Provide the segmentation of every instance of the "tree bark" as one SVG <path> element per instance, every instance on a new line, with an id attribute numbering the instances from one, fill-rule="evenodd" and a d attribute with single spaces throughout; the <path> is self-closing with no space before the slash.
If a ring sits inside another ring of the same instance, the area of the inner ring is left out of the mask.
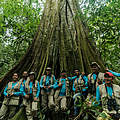
<path id="1" fill-rule="evenodd" d="M 28 49 L 26 53 L 17 65 L 11 70 L 2 78 L 2 82 L 0 82 L 0 85 L 1 91 L 11 79 L 12 78 L 12 74 L 16 72 L 20 74 L 21 75 L 23 71 L 29 71 L 27 72 L 33 71 L 35 72 L 38 80 L 39 80 L 42 74 L 44 74 L 46 67 L 48 66 L 52 67 L 52 72 L 57 76 L 55 77 L 59 77 L 60 72 L 64 70 L 68 72 L 68 74 L 72 74 L 70 73 L 75 69 L 80 69 L 81 72 L 89 73 L 90 71 L 91 73 L 90 64 L 92 61 L 96 61 L 101 67 L 101 70 L 105 69 L 104 68 L 103 62 L 99 56 L 99 52 L 96 49 L 95 43 L 91 40 L 89 38 L 89 31 L 87 26 L 85 22 L 84 23 L 84 18 L 77 16 L 78 10 L 80 10 L 78 6 L 77 0 L 46 0 L 46 1 L 43 13 L 38 30 L 31 45 Z"/>

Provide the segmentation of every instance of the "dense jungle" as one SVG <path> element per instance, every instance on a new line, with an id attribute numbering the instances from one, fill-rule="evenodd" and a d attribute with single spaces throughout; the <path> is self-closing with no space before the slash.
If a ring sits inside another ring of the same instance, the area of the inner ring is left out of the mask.
<path id="1" fill-rule="evenodd" d="M 78 69 L 83 72 L 87 75 L 92 72 L 90 66 L 91 62 L 96 61 L 100 66 L 100 70 L 104 73 L 106 68 L 120 73 L 120 68 L 119 70 L 120 62 L 120 0 L 0 0 L 0 91 L 0 104 L 2 104 L 3 98 L 3 92 L 5 87 L 9 81 L 11 81 L 13 73 L 18 73 L 20 79 L 24 70 L 29 72 L 34 71 L 38 82 L 48 66 L 52 68 L 52 72 L 58 80 L 62 71 L 66 71 L 70 77 L 73 73 L 74 69 Z M 90 114 L 94 119 L 99 113 L 100 115 L 99 107 L 88 106 L 84 102 L 78 105 L 82 106 L 80 112 L 78 116 L 73 118 L 72 111 L 73 110 L 71 104 L 66 114 L 67 114 L 65 119 L 72 119 L 76 120 L 80 117 L 85 113 Z M 23 109 L 20 109 L 12 120 L 19 120 L 26 119 Z M 39 109 L 38 115 L 40 120 L 44 120 L 44 116 Z M 119 76 L 117 83 L 120 85 Z M 69 102 L 72 102 L 69 95 Z M 54 119 L 58 119 L 56 116 Z"/>

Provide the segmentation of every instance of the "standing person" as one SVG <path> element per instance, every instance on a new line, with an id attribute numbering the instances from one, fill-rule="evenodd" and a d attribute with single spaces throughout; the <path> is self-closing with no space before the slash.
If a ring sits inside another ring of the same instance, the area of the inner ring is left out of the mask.
<path id="1" fill-rule="evenodd" d="M 104 74 L 105 84 L 100 85 L 97 87 L 96 94 L 96 99 L 99 105 L 100 103 L 100 99 L 102 102 L 103 113 L 106 114 L 107 117 L 110 118 L 112 117 L 112 119 L 117 120 L 119 120 L 120 118 L 120 86 L 115 84 L 113 84 L 114 76 L 112 73 L 108 72 L 107 72 Z M 97 119 L 98 120 L 102 119 L 101 118 L 100 114 Z"/>
<path id="2" fill-rule="evenodd" d="M 57 89 L 55 93 L 55 110 L 58 111 L 60 110 L 64 112 L 65 111 L 67 110 L 67 105 L 66 101 L 67 103 L 66 98 L 67 90 L 66 92 L 67 88 L 66 90 L 68 80 L 66 72 L 62 72 L 61 75 L 61 76 L 58 81 L 58 82 L 55 87 Z"/>
<path id="3" fill-rule="evenodd" d="M 19 105 L 19 100 L 21 93 L 22 95 L 22 89 L 21 91 L 22 87 L 21 89 L 19 82 L 18 81 L 18 74 L 16 73 L 14 73 L 12 77 L 13 81 L 8 83 L 5 89 L 4 90 L 4 96 L 5 96 L 2 106 L 0 110 L 0 120 L 3 120 L 6 115 L 7 111 L 9 111 L 9 114 L 8 119 L 10 119 L 15 115 Z"/>
<path id="4" fill-rule="evenodd" d="M 84 72 L 80 73 L 81 72 L 77 69 L 75 69 L 74 72 L 74 76 L 72 77 L 68 77 L 69 80 L 73 81 L 73 84 L 72 89 L 74 92 L 75 95 L 78 91 L 77 88 L 77 82 L 81 80 L 83 80 L 81 81 L 83 85 L 83 81 L 84 81 L 86 88 L 88 88 L 88 79 Z M 87 91 L 88 93 L 87 89 L 84 89 L 85 90 L 84 93 L 85 91 L 87 96 Z M 76 82 L 76 86 L 75 84 Z"/>
<path id="5" fill-rule="evenodd" d="M 67 107 L 68 103 L 67 102 L 67 98 L 69 95 L 69 79 L 67 77 L 67 73 L 65 72 L 61 72 L 61 75 L 59 79 L 56 83 L 54 87 L 56 90 L 54 98 L 55 98 L 55 110 L 57 117 L 56 115 L 57 120 L 61 119 L 60 120 L 67 118 L 65 117 L 67 117 L 65 113 L 67 111 Z"/>
<path id="6" fill-rule="evenodd" d="M 79 77 L 78 75 L 74 82 L 75 91 L 75 95 L 73 97 L 74 103 L 74 114 L 76 117 L 79 113 L 79 107 L 77 107 L 75 106 L 78 102 L 79 105 L 78 100 L 79 102 L 81 98 L 82 102 L 81 100 L 82 103 L 86 98 L 88 93 L 87 88 L 88 90 L 88 78 L 86 77 L 84 72 L 81 73 L 83 74 L 79 74 Z M 76 69 L 76 73 L 79 73 L 78 69 L 77 71 Z"/>
<path id="7" fill-rule="evenodd" d="M 25 85 L 25 83 L 27 80 L 28 76 L 28 72 L 26 71 L 24 71 L 22 75 L 22 78 L 18 81 L 21 83 L 24 85 Z"/>
<path id="8" fill-rule="evenodd" d="M 78 69 L 75 69 L 74 72 L 74 76 L 70 77 L 67 78 L 73 82 L 72 89 L 72 91 L 75 95 L 75 87 L 74 83 L 75 79 L 79 78 L 80 73 Z"/>
<path id="9" fill-rule="evenodd" d="M 54 100 L 53 101 L 54 90 L 54 86 L 56 79 L 55 81 L 55 76 L 51 73 L 51 69 L 52 68 L 48 67 L 47 66 L 45 75 L 42 76 L 40 81 L 41 95 L 42 103 L 41 104 L 42 108 L 42 112 L 45 113 L 46 113 L 48 108 L 50 110 L 53 109 L 55 107 Z"/>
<path id="10" fill-rule="evenodd" d="M 103 83 L 104 81 L 104 73 L 101 73 L 100 71 L 100 67 L 96 62 L 92 62 L 90 66 L 91 66 L 92 74 L 91 72 L 88 76 L 88 88 L 89 86 L 88 91 L 90 96 L 91 95 L 96 96 L 96 90 L 97 86 Z"/>
<path id="11" fill-rule="evenodd" d="M 74 83 L 75 81 L 75 79 L 79 78 L 80 73 L 78 69 L 75 69 L 74 71 L 74 75 L 72 77 L 68 77 L 68 78 L 72 83 L 72 95 L 76 94 L 75 93 L 75 89 L 76 91 Z"/>
<path id="12" fill-rule="evenodd" d="M 74 85 L 76 79 L 77 81 L 81 75 L 82 78 L 83 77 L 84 80 L 88 82 L 88 78 L 85 76 L 84 72 L 80 73 L 81 72 L 77 69 L 75 69 L 74 72 L 74 76 L 70 77 L 68 77 L 69 80 L 73 82 L 72 89 L 72 91 L 75 95 L 76 91 L 75 84 Z"/>
<path id="13" fill-rule="evenodd" d="M 27 80 L 29 80 L 29 77 L 28 77 L 28 72 L 26 71 L 23 72 L 23 74 L 22 74 L 22 78 L 19 80 L 19 84 L 21 84 L 21 86 L 22 86 L 23 90 L 25 89 L 25 84 Z M 20 96 L 20 106 L 25 106 L 25 103 L 24 104 L 25 100 L 24 100 L 23 94 Z M 22 93 L 23 93 L 23 92 Z"/>
<path id="14" fill-rule="evenodd" d="M 23 91 L 23 95 L 25 99 L 24 100 L 24 104 L 26 107 L 26 112 L 27 118 L 28 120 L 32 120 L 34 119 L 32 118 L 37 119 L 37 115 L 38 105 L 39 100 L 40 86 L 38 81 L 36 80 L 35 79 L 35 73 L 34 72 L 30 72 L 29 75 L 29 79 L 30 80 L 26 81 L 24 90 Z"/>

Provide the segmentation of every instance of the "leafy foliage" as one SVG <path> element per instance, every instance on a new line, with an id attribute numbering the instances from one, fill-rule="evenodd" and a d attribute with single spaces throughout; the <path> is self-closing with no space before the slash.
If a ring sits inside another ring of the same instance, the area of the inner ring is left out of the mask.
<path id="1" fill-rule="evenodd" d="M 34 37 L 36 31 L 40 22 L 40 14 L 41 8 L 38 2 L 39 1 L 35 1 L 38 3 L 33 3 L 37 6 L 33 8 L 32 3 L 26 3 L 25 1 L 21 0 L 2 0 L 0 6 L 0 59 L 0 76 L 4 75 L 7 71 L 13 67 L 13 65 L 17 63 L 24 54 L 31 43 Z"/>
<path id="2" fill-rule="evenodd" d="M 106 67 L 110 67 L 109 68 L 114 70 L 120 72 L 119 68 L 120 64 L 120 28 L 120 5 L 119 7 L 120 1 L 118 0 L 108 0 L 102 1 L 92 0 L 90 3 L 90 0 L 88 6 L 84 7 L 83 12 L 86 17 L 86 21 L 88 24 L 90 30 L 90 34 L 95 41 L 98 49 L 99 50 L 102 57 L 105 63 Z"/>
<path id="3" fill-rule="evenodd" d="M 0 9 L 0 62 L 0 76 L 4 75 L 7 71 L 13 67 L 13 65 L 17 63 L 20 59 L 23 56 L 34 37 L 36 31 L 38 27 L 40 20 L 40 15 L 41 7 L 38 1 L 39 0 L 35 1 L 28 0 L 30 1 L 26 2 L 23 0 L 12 0 L 14 1 L 9 0 L 3 1 L 5 0 L 1 0 Z M 120 64 L 119 55 L 120 57 L 120 36 L 119 38 L 120 32 L 120 23 L 119 25 L 120 17 L 120 5 L 119 7 L 120 1 L 118 0 L 101 0 L 103 1 L 95 0 L 79 0 L 80 12 L 76 14 L 80 17 L 84 15 L 81 14 L 81 9 L 84 14 L 85 20 L 89 26 L 90 34 L 96 43 L 98 49 L 105 63 L 106 67 L 110 67 L 109 68 L 114 70 L 120 72 L 119 68 Z"/>
<path id="4" fill-rule="evenodd" d="M 87 97 L 85 101 L 83 101 L 82 102 L 81 97 L 80 95 L 77 99 L 78 101 L 76 105 L 76 106 L 80 108 L 80 111 L 78 116 L 73 119 L 76 120 L 80 119 L 80 118 L 84 120 L 86 118 L 90 115 L 91 117 L 96 118 L 100 113 L 101 108 L 102 110 L 101 106 L 96 105 L 94 104 L 98 104 L 95 98 L 96 97 L 90 96 L 92 97 Z M 84 117 L 82 116 L 84 113 Z"/>

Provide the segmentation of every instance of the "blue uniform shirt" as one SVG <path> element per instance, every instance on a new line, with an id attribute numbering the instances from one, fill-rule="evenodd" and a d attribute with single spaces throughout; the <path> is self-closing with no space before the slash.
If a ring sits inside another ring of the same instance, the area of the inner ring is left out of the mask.
<path id="1" fill-rule="evenodd" d="M 99 87 L 98 85 L 96 92 L 96 100 L 100 105 L 100 97 L 101 99 Z M 112 97 L 112 91 L 113 93 L 112 87 L 108 87 L 107 85 L 107 94 Z"/>
<path id="2" fill-rule="evenodd" d="M 80 77 L 74 76 L 72 77 L 68 77 L 69 80 L 73 80 L 73 85 L 72 90 L 75 92 L 76 89 L 75 88 L 74 82 L 76 78 L 78 82 L 79 78 Z M 86 85 L 85 89 L 82 90 L 85 91 L 86 91 L 88 87 L 88 78 L 84 75 L 83 74 L 83 78 L 85 82 L 85 87 Z"/>
<path id="3" fill-rule="evenodd" d="M 96 80 L 97 75 L 93 73 L 93 79 Z"/>
<path id="4" fill-rule="evenodd" d="M 54 84 L 54 88 L 58 88 L 59 87 L 58 83 L 61 83 L 62 85 L 60 89 L 59 97 L 60 96 L 66 96 L 66 78 L 60 78 L 60 82 L 56 81 L 55 86 Z"/>
<path id="5" fill-rule="evenodd" d="M 54 88 L 54 84 L 52 85 L 51 84 L 51 79 L 52 77 L 50 76 L 46 76 L 45 85 L 46 86 L 50 86 L 50 88 Z M 45 76 L 42 76 L 40 82 L 40 88 L 43 88 L 43 81 Z M 56 79 L 55 81 L 55 76 L 53 74 L 53 84 L 54 82 L 55 84 Z"/>
<path id="6" fill-rule="evenodd" d="M 75 93 L 75 89 L 74 82 L 77 77 L 78 76 L 72 76 L 74 77 L 69 77 L 67 78 L 71 81 L 73 81 L 73 84 L 72 89 Z"/>
<path id="7" fill-rule="evenodd" d="M 60 80 L 62 84 L 62 89 L 61 87 L 60 92 L 59 96 L 66 96 L 66 80 L 67 79 L 64 78 L 60 79 Z"/>
<path id="8" fill-rule="evenodd" d="M 25 85 L 26 81 L 27 80 L 23 80 L 23 85 Z"/>
<path id="9" fill-rule="evenodd" d="M 22 95 L 25 96 L 26 95 L 24 91 L 25 90 L 25 86 L 26 80 L 22 80 L 24 81 L 21 81 L 21 87 Z"/>
<path id="10" fill-rule="evenodd" d="M 20 87 L 19 92 L 14 92 L 12 93 L 16 96 L 18 96 L 22 94 L 22 86 L 20 84 Z M 4 90 L 4 93 L 3 93 L 6 97 L 8 95 L 7 91 L 8 87 L 8 84 Z M 13 82 L 12 85 L 11 89 L 14 89 L 14 87 L 17 83 L 19 87 L 18 80 L 17 82 Z"/>
<path id="11" fill-rule="evenodd" d="M 33 92 L 33 88 L 32 90 L 33 85 L 33 81 L 32 83 L 30 80 L 29 85 L 30 90 L 28 94 L 32 94 Z M 36 96 L 38 99 L 40 91 L 40 86 L 38 81 L 37 83 L 37 91 Z M 26 95 L 25 88 L 24 88 L 23 92 L 23 96 L 25 96 Z"/>

